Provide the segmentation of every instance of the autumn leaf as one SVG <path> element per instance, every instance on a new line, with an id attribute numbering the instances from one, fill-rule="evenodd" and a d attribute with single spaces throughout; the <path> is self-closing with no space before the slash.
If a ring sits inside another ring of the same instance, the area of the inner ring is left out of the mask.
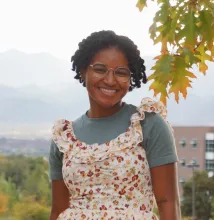
<path id="1" fill-rule="evenodd" d="M 190 78 L 196 78 L 196 76 L 191 72 L 186 69 L 186 64 L 185 60 L 181 57 L 177 56 L 174 61 L 174 69 L 172 73 L 173 75 L 173 77 L 169 91 L 169 93 L 174 93 L 176 102 L 178 103 L 179 101 L 179 96 L 180 92 L 182 94 L 185 99 L 187 95 L 187 89 L 188 87 L 191 88 L 191 82 Z"/>
<path id="2" fill-rule="evenodd" d="M 203 63 L 199 63 L 199 71 L 203 73 L 205 76 L 207 69 L 208 71 L 208 67 L 205 62 L 201 62 Z"/>
<path id="3" fill-rule="evenodd" d="M 179 31 L 176 36 L 176 40 L 179 42 L 183 40 L 184 42 L 180 44 L 184 47 L 189 48 L 193 51 L 197 42 L 197 38 L 198 28 L 196 24 L 197 22 L 197 20 L 195 16 L 193 11 L 191 10 L 190 10 L 185 14 L 184 14 L 180 20 L 181 28 Z"/>
<path id="4" fill-rule="evenodd" d="M 204 62 L 208 61 L 212 61 L 212 59 L 211 55 L 208 55 L 203 44 L 201 44 L 197 49 L 197 50 L 199 53 L 200 54 L 195 56 L 198 57 L 200 59 L 199 66 L 199 71 L 203 73 L 205 75 L 208 68 L 207 64 Z"/>
<path id="5" fill-rule="evenodd" d="M 190 50 L 191 49 L 187 47 L 187 49 L 185 46 L 184 48 L 180 48 L 179 53 L 182 58 L 184 58 L 186 65 L 187 68 L 191 68 L 191 66 L 195 63 L 199 63 L 201 60 L 196 56 L 199 55 L 201 54 L 196 52 L 194 53 Z"/>
<path id="6" fill-rule="evenodd" d="M 214 23 L 214 16 L 213 16 L 211 11 L 209 10 L 202 10 L 199 15 L 200 23 L 199 28 L 201 35 L 203 35 L 202 41 L 205 42 L 207 42 L 207 46 L 210 51 L 212 50 L 213 44 L 214 32 L 214 26 L 210 28 L 210 24 L 213 23 Z"/>
<path id="7" fill-rule="evenodd" d="M 146 7 L 147 6 L 146 2 L 148 1 L 146 0 L 138 0 L 136 7 L 141 11 L 145 8 L 143 7 Z"/>
<path id="8" fill-rule="evenodd" d="M 156 95 L 161 94 L 160 97 L 160 102 L 161 100 L 164 104 L 165 106 L 166 104 L 166 98 L 168 98 L 167 89 L 167 88 L 163 83 L 159 83 L 156 81 L 155 81 L 150 85 L 149 90 L 153 90 L 154 92 L 154 96 L 158 96 Z"/>
<path id="9" fill-rule="evenodd" d="M 161 78 L 163 82 L 163 76 L 167 77 L 164 79 L 166 80 L 170 79 L 168 78 L 168 74 L 170 73 L 172 69 L 172 65 L 173 57 L 171 55 L 167 54 L 159 56 L 158 56 L 153 59 L 157 60 L 155 65 L 152 68 L 152 70 L 155 70 L 153 74 L 155 75 L 156 74 L 160 79 L 161 81 Z M 153 76 L 151 76 L 150 75 L 149 80 L 153 78 Z M 161 75 L 162 74 L 164 75 Z"/>
<path id="10" fill-rule="evenodd" d="M 166 104 L 169 93 L 174 93 L 176 102 L 180 101 L 178 96 L 182 95 L 185 99 L 187 96 L 187 89 L 191 87 L 192 78 L 196 78 L 195 74 L 191 70 L 193 66 L 198 66 L 199 71 L 206 75 L 208 68 L 207 61 L 214 62 L 214 2 L 209 0 L 197 1 L 188 0 L 186 1 L 179 0 L 173 1 L 173 7 L 171 4 L 172 2 L 167 0 L 156 0 L 159 7 L 158 11 L 154 14 L 153 22 L 149 29 L 150 37 L 153 41 L 155 45 L 161 43 L 161 49 L 160 54 L 156 58 L 155 56 L 156 64 L 152 67 L 153 73 L 147 78 L 152 81 L 150 89 L 154 91 L 154 96 L 160 95 L 162 101 Z M 138 1 L 137 7 L 142 11 L 148 0 Z"/>
<path id="11" fill-rule="evenodd" d="M 154 58 L 157 60 L 155 65 L 153 66 L 152 70 L 154 70 L 153 74 L 147 78 L 149 79 L 147 80 L 154 80 L 150 86 L 149 89 L 154 91 L 154 96 L 156 96 L 159 94 L 160 94 L 160 98 L 163 103 L 166 104 L 166 98 L 168 98 L 167 91 L 167 86 L 170 79 L 171 78 L 170 73 L 172 69 L 172 63 L 173 57 L 168 54 L 164 55 L 162 55 Z"/>

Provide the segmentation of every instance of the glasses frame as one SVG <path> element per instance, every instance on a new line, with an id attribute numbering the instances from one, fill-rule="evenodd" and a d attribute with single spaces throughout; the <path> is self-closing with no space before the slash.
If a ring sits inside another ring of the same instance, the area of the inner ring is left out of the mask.
<path id="1" fill-rule="evenodd" d="M 123 83 L 130 81 L 131 76 L 131 72 L 129 68 L 121 66 L 116 67 L 115 69 L 113 68 L 107 68 L 107 66 L 105 64 L 101 63 L 94 63 L 96 64 L 92 64 L 88 65 L 92 68 L 92 71 L 94 66 L 100 64 L 98 65 L 102 65 L 105 66 L 107 70 L 106 69 L 106 73 L 102 76 L 100 77 L 96 76 L 94 77 L 99 78 L 101 79 L 107 76 L 110 70 L 112 70 L 115 78 L 117 79 L 121 78 L 119 77 L 115 74 L 115 71 L 119 69 L 120 68 L 124 68 L 128 70 L 129 72 L 129 78 L 128 76 L 127 80 L 124 81 L 118 80 L 120 82 L 125 82 Z"/>

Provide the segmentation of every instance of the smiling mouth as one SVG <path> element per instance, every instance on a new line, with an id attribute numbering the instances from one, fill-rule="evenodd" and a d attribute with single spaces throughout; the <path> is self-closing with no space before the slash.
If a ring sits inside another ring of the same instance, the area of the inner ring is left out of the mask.
<path id="1" fill-rule="evenodd" d="M 118 90 L 109 89 L 99 88 L 103 93 L 110 96 L 114 95 L 117 91 Z"/>

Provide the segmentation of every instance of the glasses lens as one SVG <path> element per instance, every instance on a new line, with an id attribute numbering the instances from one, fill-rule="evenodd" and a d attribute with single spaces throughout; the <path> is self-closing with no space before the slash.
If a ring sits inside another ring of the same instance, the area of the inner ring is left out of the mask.
<path id="1" fill-rule="evenodd" d="M 115 74 L 118 79 L 119 80 L 124 81 L 128 81 L 130 78 L 130 74 L 131 76 L 130 70 L 124 67 L 119 67 L 115 72 Z"/>
<path id="2" fill-rule="evenodd" d="M 106 74 L 107 70 L 106 66 L 101 64 L 94 64 L 92 67 L 93 70 L 97 77 L 98 76 L 99 77 L 100 76 L 101 77 Z"/>

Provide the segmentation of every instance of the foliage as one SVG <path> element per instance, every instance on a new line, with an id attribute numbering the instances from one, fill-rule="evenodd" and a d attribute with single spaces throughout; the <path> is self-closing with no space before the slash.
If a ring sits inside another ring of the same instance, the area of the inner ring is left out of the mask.
<path id="1" fill-rule="evenodd" d="M 26 197 L 22 202 L 18 203 L 14 206 L 13 213 L 17 220 L 47 220 L 49 216 L 50 212 L 50 210 L 49 208 L 42 205 L 37 202 L 35 202 L 33 197 Z"/>
<path id="2" fill-rule="evenodd" d="M 5 214 L 8 210 L 8 199 L 7 195 L 5 195 L 0 192 L 0 215 Z"/>
<path id="3" fill-rule="evenodd" d="M 24 194 L 26 196 L 35 194 L 35 201 L 37 201 L 43 204 L 47 204 L 50 205 L 51 203 L 50 184 L 47 174 L 44 171 L 44 167 L 40 166 L 37 166 L 27 178 L 24 185 L 25 185 L 23 192 L 23 196 Z M 38 178 L 39 176 L 39 180 L 38 182 Z"/>
<path id="4" fill-rule="evenodd" d="M 175 0 L 171 1 L 167 0 L 157 0 L 157 4 L 159 5 L 159 9 L 155 15 L 153 22 L 149 29 L 151 39 L 153 40 L 154 44 L 161 43 L 161 53 L 159 56 L 155 57 L 156 63 L 152 68 L 153 72 L 149 79 L 153 81 L 150 87 L 154 92 L 155 96 L 159 94 L 162 102 L 166 104 L 169 93 L 174 93 L 176 102 L 178 102 L 181 93 L 185 99 L 187 95 L 187 88 L 191 86 L 192 78 L 196 78 L 196 76 L 193 72 L 192 68 L 195 66 L 205 75 L 208 68 L 206 61 L 214 62 L 214 0 Z M 141 12 L 147 5 L 148 0 L 138 0 L 137 6 Z"/>
<path id="5" fill-rule="evenodd" d="M 211 216 L 212 208 L 211 203 L 212 205 L 212 200 L 214 197 L 214 180 L 213 178 L 209 178 L 207 172 L 203 171 L 205 172 L 195 172 L 194 178 L 195 182 L 196 190 L 195 189 L 196 195 L 195 199 L 196 203 L 196 215 L 198 219 L 205 220 L 210 218 Z M 183 193 L 184 199 L 182 202 L 182 212 L 184 216 L 191 216 L 192 212 L 192 179 L 190 179 L 190 180 L 183 184 Z"/>
<path id="6" fill-rule="evenodd" d="M 50 211 L 51 199 L 51 195 L 50 182 L 47 174 L 48 166 L 48 162 L 41 157 L 33 158 L 20 155 L 4 156 L 0 154 L 0 174 L 1 172 L 0 181 L 0 220 L 2 216 L 4 220 L 5 219 L 9 219 L 24 220 L 39 220 L 48 219 Z M 12 212 L 13 216 L 10 216 Z"/>
<path id="7" fill-rule="evenodd" d="M 212 202 L 211 206 L 212 206 L 211 219 L 209 220 L 214 220 L 214 199 L 213 197 Z"/>
<path id="8" fill-rule="evenodd" d="M 10 209 L 12 208 L 15 203 L 19 201 L 19 194 L 16 188 L 15 184 L 10 181 L 6 181 L 3 177 L 0 177 L 0 193 L 4 193 L 2 194 L 7 195 L 7 208 Z"/>

